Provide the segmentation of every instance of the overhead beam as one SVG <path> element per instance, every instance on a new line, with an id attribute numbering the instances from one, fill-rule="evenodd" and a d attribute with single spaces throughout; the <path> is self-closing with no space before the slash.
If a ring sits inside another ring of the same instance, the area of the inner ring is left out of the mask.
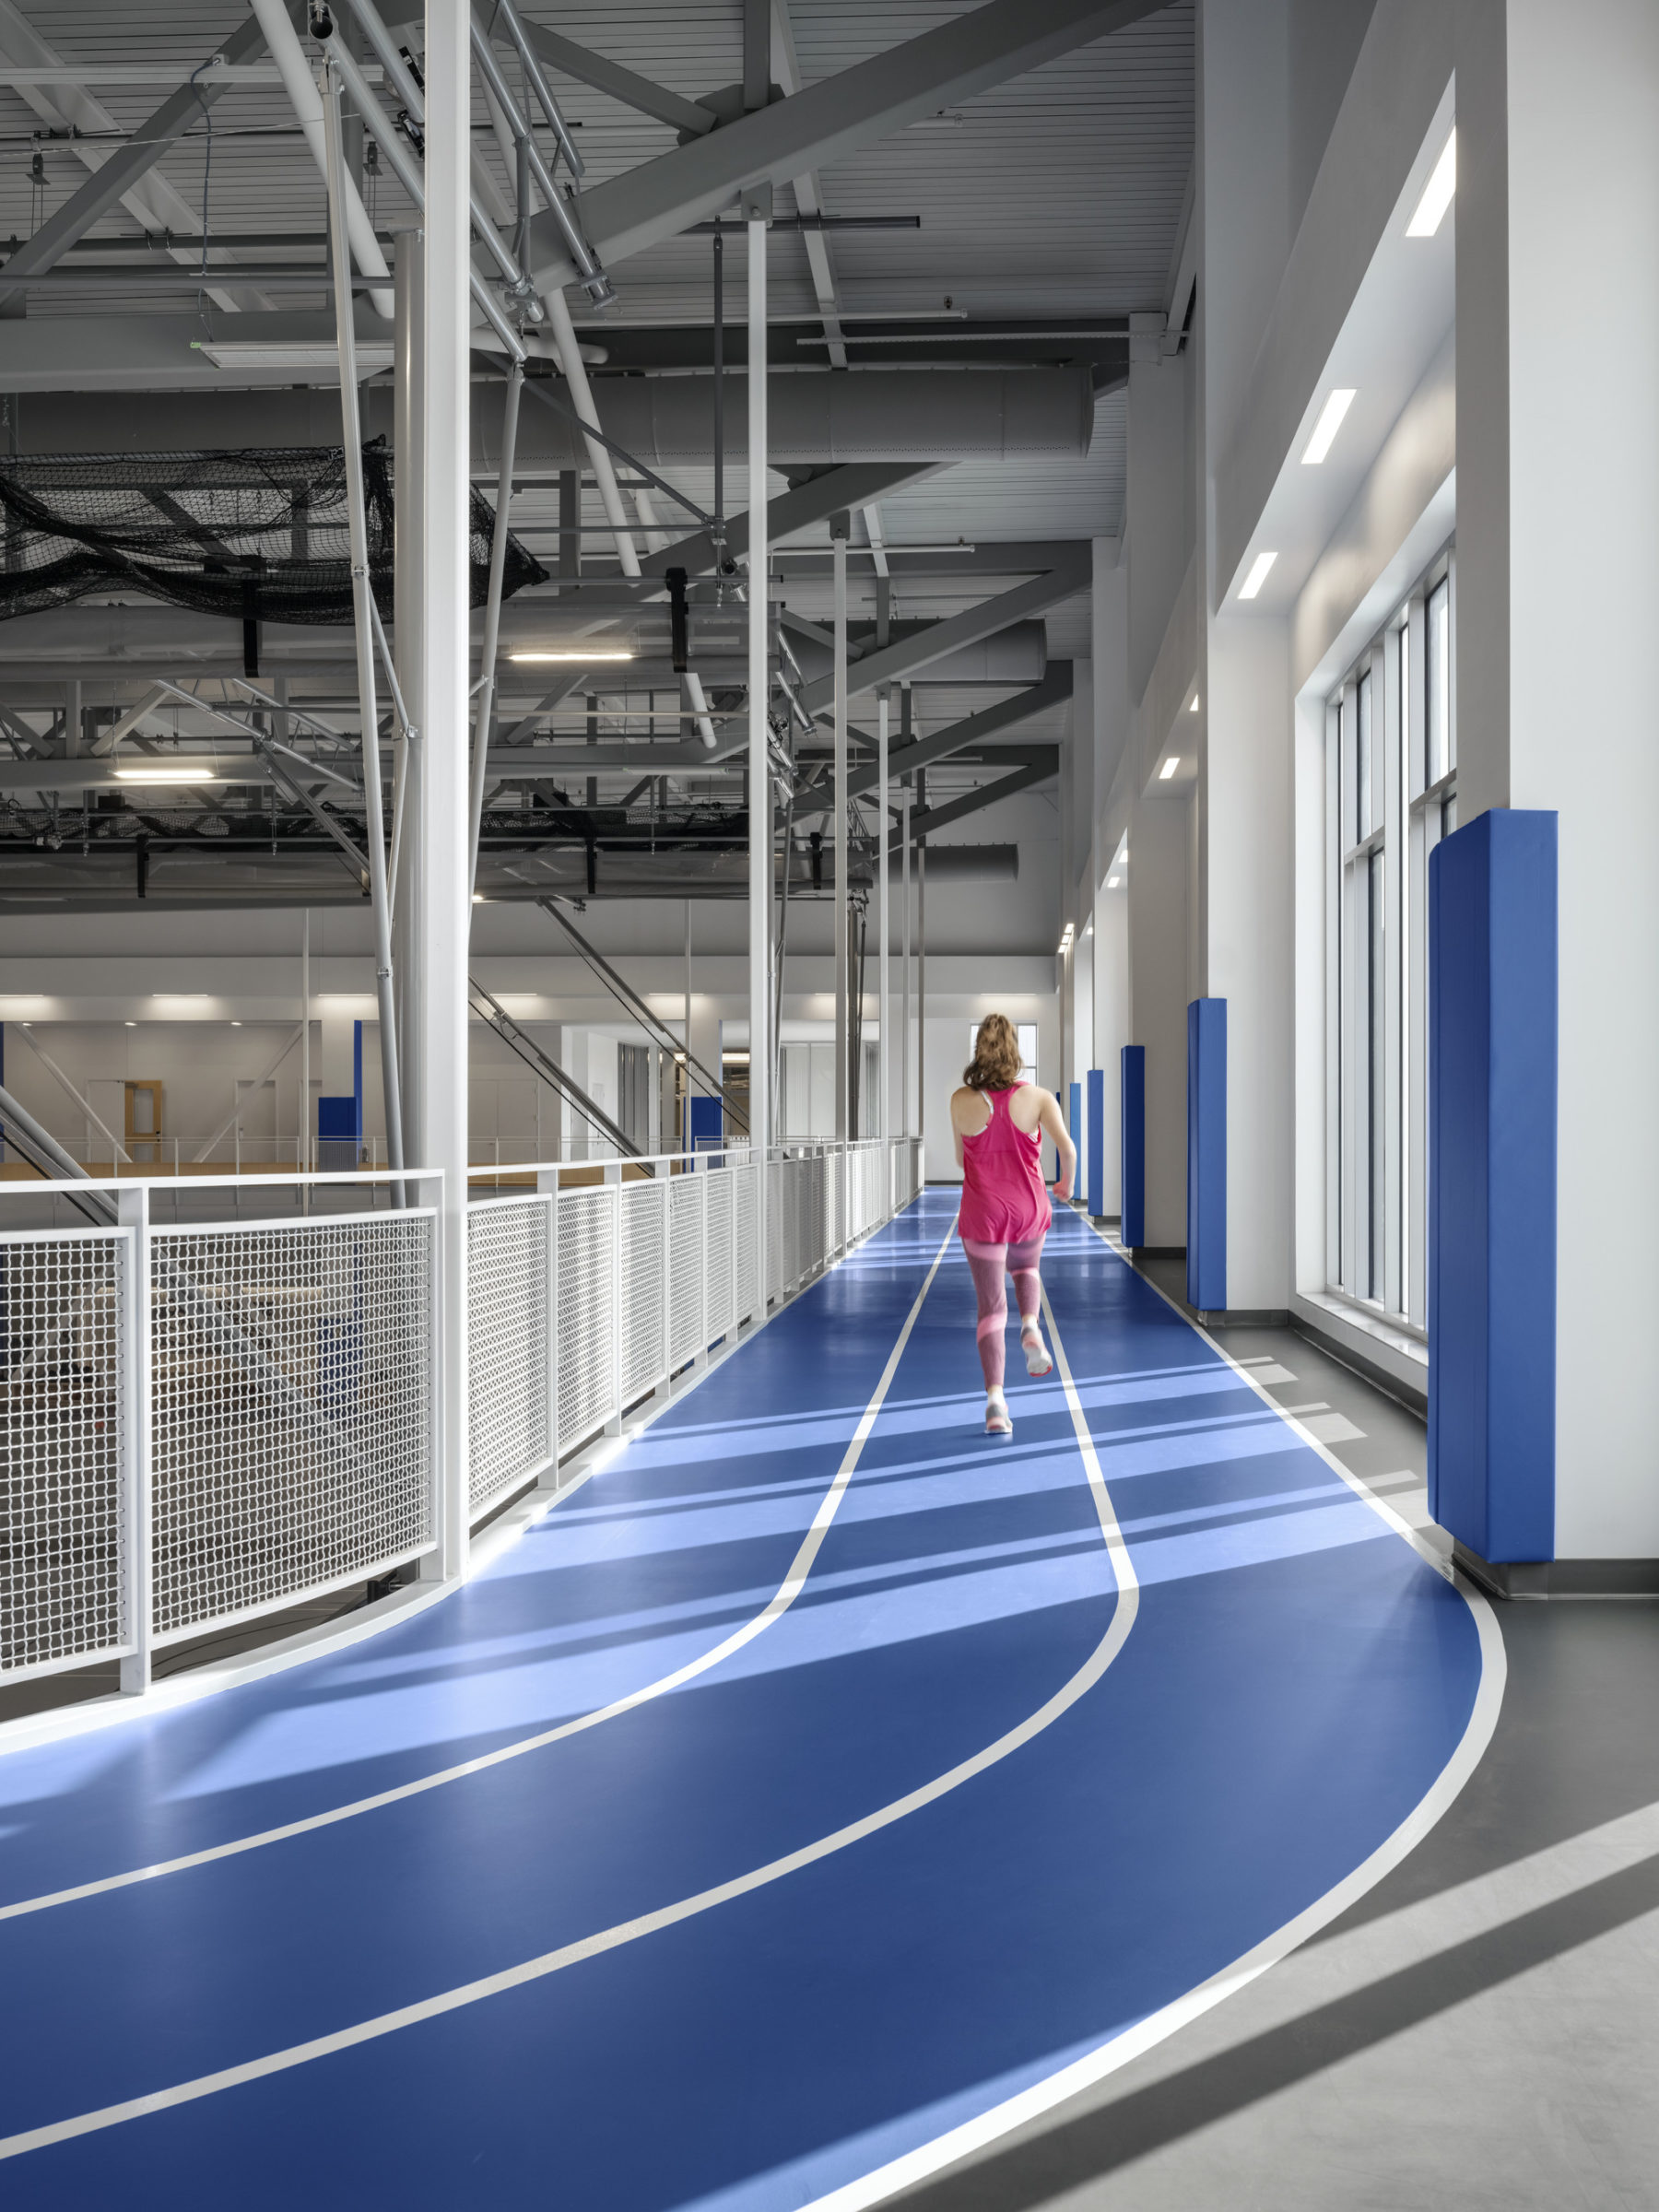
<path id="1" fill-rule="evenodd" d="M 848 464 L 834 467 L 767 501 L 767 540 L 776 553 L 777 540 L 827 520 L 833 513 L 859 505 L 935 474 L 939 465 L 911 460 Z M 689 574 L 711 572 L 714 566 L 714 547 L 707 533 L 700 531 L 641 559 L 641 575 L 660 579 L 670 567 L 684 567 Z M 748 552 L 749 519 L 747 511 L 728 520 L 726 536 L 728 558 L 737 559 Z"/>
<path id="2" fill-rule="evenodd" d="M 1073 663 L 1055 660 L 1039 682 L 1009 699 L 956 723 L 889 755 L 889 781 L 956 755 L 1071 699 L 1073 688 Z M 877 777 L 874 768 L 862 766 L 852 772 L 849 781 L 850 794 L 854 796 L 874 786 Z"/>
<path id="3" fill-rule="evenodd" d="M 582 209 L 589 241 L 606 265 L 628 259 L 722 212 L 747 186 L 787 182 L 806 171 L 833 165 L 947 105 L 965 100 L 1156 12 L 1166 0 L 991 0 L 988 4 L 783 100 L 746 113 L 732 123 L 584 193 Z M 566 284 L 575 275 L 554 217 L 544 209 L 531 225 L 531 260 L 537 289 Z"/>
<path id="4" fill-rule="evenodd" d="M 974 644 L 1071 596 L 1088 584 L 1090 572 L 1088 546 L 1082 545 L 1078 560 L 1030 581 L 859 659 L 849 671 L 853 693 L 863 693 L 881 684 L 900 682 L 961 647 Z M 806 685 L 802 703 L 815 715 L 829 704 L 833 691 L 832 677 L 823 676 Z"/>
<path id="5" fill-rule="evenodd" d="M 718 119 L 711 110 L 679 96 L 613 61 L 574 42 L 524 15 L 522 20 L 530 42 L 544 62 L 559 73 L 602 92 L 639 112 L 645 113 L 680 132 L 700 137 L 713 129 Z"/>
<path id="6" fill-rule="evenodd" d="M 214 64 L 233 65 L 263 53 L 266 41 L 257 21 L 251 17 L 219 47 L 197 79 L 171 95 L 6 262 L 0 275 L 0 301 L 10 297 L 21 278 L 52 268 L 74 242 L 85 235 L 154 166 L 199 115 L 205 113 L 223 93 L 212 77 Z"/>
<path id="7" fill-rule="evenodd" d="M 1054 759 L 1047 764 L 1033 763 L 959 798 L 911 818 L 912 842 L 982 810 L 1056 774 L 1059 750 L 1054 747 Z M 889 853 L 901 853 L 905 842 L 901 830 L 889 837 Z"/>

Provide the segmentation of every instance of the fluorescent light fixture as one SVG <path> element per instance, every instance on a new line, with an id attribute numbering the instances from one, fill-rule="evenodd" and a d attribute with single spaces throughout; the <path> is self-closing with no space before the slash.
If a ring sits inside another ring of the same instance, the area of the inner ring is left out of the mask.
<path id="1" fill-rule="evenodd" d="M 1413 238 L 1429 238 L 1436 234 L 1454 194 L 1456 176 L 1456 136 L 1453 129 L 1406 228 L 1406 236 Z"/>
<path id="2" fill-rule="evenodd" d="M 124 1022 L 124 1026 L 132 1029 L 137 1026 L 135 1021 L 129 1021 Z"/>
<path id="3" fill-rule="evenodd" d="M 229 1026 L 239 1027 L 243 1026 L 240 1020 L 232 1020 Z"/>
<path id="4" fill-rule="evenodd" d="M 1119 888 L 1120 878 L 1116 876 L 1112 876 L 1108 877 L 1107 888 Z"/>
<path id="5" fill-rule="evenodd" d="M 1189 712 L 1196 714 L 1200 710 L 1200 698 L 1198 694 L 1194 694 L 1190 705 Z"/>
<path id="6" fill-rule="evenodd" d="M 192 342 L 191 349 L 200 351 L 214 366 L 228 370 L 333 371 L 337 381 L 338 353 L 335 344 L 288 343 L 217 338 Z M 394 361 L 391 346 L 358 345 L 356 359 L 359 377 L 390 371 Z M 223 282 L 218 264 L 209 272 L 209 282 Z"/>
<path id="7" fill-rule="evenodd" d="M 1310 441 L 1301 457 L 1303 465 L 1317 465 L 1324 461 L 1344 418 L 1357 394 L 1353 388 L 1335 388 L 1328 395 L 1316 422 Z"/>
<path id="8" fill-rule="evenodd" d="M 1171 756 L 1166 760 L 1159 771 L 1159 780 L 1167 781 L 1172 778 L 1180 767 L 1180 756 Z"/>
<path id="9" fill-rule="evenodd" d="M 476 904 L 486 902 L 485 895 L 475 892 L 472 896 L 472 902 Z"/>
<path id="10" fill-rule="evenodd" d="M 1259 593 L 1277 557 L 1276 549 L 1258 553 L 1239 592 L 1240 600 L 1253 600 Z"/>
<path id="11" fill-rule="evenodd" d="M 117 768 L 113 772 L 115 780 L 124 782 L 167 786 L 201 783 L 216 783 L 225 781 L 212 763 L 185 761 L 169 765 L 159 763 L 150 765 Z"/>
<path id="12" fill-rule="evenodd" d="M 604 650 L 585 652 L 532 650 L 513 653 L 507 656 L 512 663 L 521 665 L 563 664 L 583 666 L 593 664 L 630 662 L 636 657 L 630 650 Z"/>

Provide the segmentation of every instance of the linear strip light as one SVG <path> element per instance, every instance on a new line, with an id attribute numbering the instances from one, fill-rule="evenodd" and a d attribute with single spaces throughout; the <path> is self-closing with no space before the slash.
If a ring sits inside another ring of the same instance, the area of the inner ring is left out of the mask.
<path id="1" fill-rule="evenodd" d="M 506 656 L 513 664 L 563 664 L 585 665 L 602 663 L 630 663 L 635 657 L 632 651 L 614 651 L 579 652 L 559 651 L 527 651 L 513 653 Z"/>
<path id="2" fill-rule="evenodd" d="M 1304 465 L 1318 465 L 1325 460 L 1339 429 L 1356 395 L 1355 388 L 1334 388 L 1325 400 L 1301 459 Z"/>
<path id="3" fill-rule="evenodd" d="M 1159 771 L 1159 780 L 1166 781 L 1171 780 L 1177 771 L 1181 764 L 1179 756 L 1172 756 L 1168 758 Z"/>
<path id="4" fill-rule="evenodd" d="M 1406 236 L 1412 238 L 1428 238 L 1435 235 L 1453 197 L 1456 179 L 1456 135 L 1453 127 L 1406 228 Z"/>
<path id="5" fill-rule="evenodd" d="M 1267 550 L 1258 553 L 1239 592 L 1240 600 L 1253 600 L 1259 593 L 1277 557 L 1277 550 Z"/>
<path id="6" fill-rule="evenodd" d="M 183 762 L 171 765 L 161 764 L 115 769 L 114 781 L 124 782 L 168 786 L 190 783 L 218 783 L 226 780 L 214 765 L 205 763 Z"/>

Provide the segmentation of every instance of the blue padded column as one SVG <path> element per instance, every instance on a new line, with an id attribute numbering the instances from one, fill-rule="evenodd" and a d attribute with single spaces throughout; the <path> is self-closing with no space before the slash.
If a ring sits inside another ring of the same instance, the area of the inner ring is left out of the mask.
<path id="1" fill-rule="evenodd" d="M 1121 1242 L 1132 1251 L 1145 1245 L 1145 1047 L 1136 1045 L 1121 1047 Z"/>
<path id="2" fill-rule="evenodd" d="M 1553 812 L 1499 809 L 1483 814 L 1435 847 L 1430 865 L 1429 1491 L 1432 1517 L 1472 1551 L 1493 1562 L 1545 1561 L 1554 1557 L 1558 1041 L 1557 817 Z"/>
<path id="3" fill-rule="evenodd" d="M 1092 1218 L 1099 1219 L 1103 1215 L 1104 1172 L 1103 1128 L 1104 1070 L 1092 1068 L 1087 1072 L 1086 1178 L 1087 1211 Z"/>
<path id="4" fill-rule="evenodd" d="M 1227 1303 L 1227 1002 L 1220 998 L 1204 998 L 1189 1003 L 1187 1049 L 1187 1170 L 1186 1292 L 1188 1304 L 1200 1312 L 1223 1312 Z"/>
<path id="5" fill-rule="evenodd" d="M 1075 1173 L 1073 1197 L 1081 1195 L 1080 1188 L 1083 1156 L 1083 1086 L 1078 1080 L 1072 1080 L 1068 1085 L 1067 1113 L 1067 1128 L 1077 1155 L 1077 1168 Z"/>

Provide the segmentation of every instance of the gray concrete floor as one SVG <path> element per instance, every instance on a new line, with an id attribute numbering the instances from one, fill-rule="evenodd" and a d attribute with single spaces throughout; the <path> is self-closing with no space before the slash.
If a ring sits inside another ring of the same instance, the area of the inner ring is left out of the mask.
<path id="1" fill-rule="evenodd" d="M 1560 1601 L 1499 1606 L 1510 1676 L 1494 1740 L 1482 1764 L 1446 1816 L 1406 1861 L 1323 1935 L 1212 2011 L 1086 2093 L 892 2201 L 918 2212 L 1353 2212 L 1538 2207 L 1654 2212 L 1659 2206 L 1659 1602 Z M 1417 1418 L 1304 1338 L 1287 1330 L 1233 1329 L 1217 1335 L 1285 1406 L 1297 1408 L 1345 1465 L 1426 1530 L 1426 1434 Z"/>

